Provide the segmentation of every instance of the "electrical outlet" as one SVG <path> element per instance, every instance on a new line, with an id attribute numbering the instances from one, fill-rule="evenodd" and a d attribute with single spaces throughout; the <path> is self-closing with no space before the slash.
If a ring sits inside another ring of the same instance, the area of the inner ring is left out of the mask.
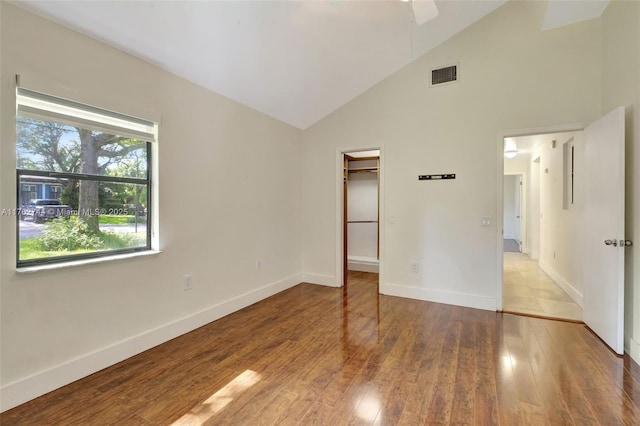
<path id="1" fill-rule="evenodd" d="M 186 275 L 185 274 L 183 283 L 184 285 L 184 291 L 188 291 L 192 289 L 193 285 L 193 280 L 191 275 Z"/>
<path id="2" fill-rule="evenodd" d="M 419 271 L 419 263 L 417 262 L 412 262 L 410 266 L 411 272 L 414 273 L 418 273 Z"/>
<path id="3" fill-rule="evenodd" d="M 257 259 L 256 262 L 256 269 L 259 270 L 261 269 L 261 259 Z"/>

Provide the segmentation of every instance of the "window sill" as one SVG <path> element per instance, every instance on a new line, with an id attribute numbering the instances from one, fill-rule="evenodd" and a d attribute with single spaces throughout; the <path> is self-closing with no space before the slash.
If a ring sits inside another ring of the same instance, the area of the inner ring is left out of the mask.
<path id="1" fill-rule="evenodd" d="M 17 273 L 30 273 L 42 271 L 48 271 L 79 266 L 95 264 L 114 261 L 146 256 L 153 256 L 162 253 L 158 250 L 148 250 L 139 252 L 108 256 L 101 257 L 81 260 L 77 260 L 52 264 L 33 266 L 15 268 Z"/>

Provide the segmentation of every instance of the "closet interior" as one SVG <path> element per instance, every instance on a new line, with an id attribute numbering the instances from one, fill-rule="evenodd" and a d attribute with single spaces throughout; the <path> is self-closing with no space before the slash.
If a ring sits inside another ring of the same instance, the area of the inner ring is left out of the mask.
<path id="1" fill-rule="evenodd" d="M 347 262 L 349 271 L 379 272 L 379 170 L 380 166 L 379 151 L 365 151 L 367 152 L 351 153 L 345 156 L 347 196 L 348 200 L 347 205 Z"/>

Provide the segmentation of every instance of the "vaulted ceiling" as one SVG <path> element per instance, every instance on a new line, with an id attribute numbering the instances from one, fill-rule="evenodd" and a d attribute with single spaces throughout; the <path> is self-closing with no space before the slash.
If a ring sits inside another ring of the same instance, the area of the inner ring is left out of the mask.
<path id="1" fill-rule="evenodd" d="M 501 6 L 506 0 L 435 0 L 439 15 L 421 26 L 413 22 L 411 3 L 397 0 L 379 1 L 258 1 L 27 1 L 15 0 L 15 4 L 138 57 L 206 88 L 301 129 L 307 128 L 407 64 Z M 577 3 L 596 3 L 603 7 L 586 12 L 580 7 L 573 11 L 561 4 L 558 11 L 545 19 L 545 25 L 550 28 L 600 15 L 609 0 L 586 0 Z"/>

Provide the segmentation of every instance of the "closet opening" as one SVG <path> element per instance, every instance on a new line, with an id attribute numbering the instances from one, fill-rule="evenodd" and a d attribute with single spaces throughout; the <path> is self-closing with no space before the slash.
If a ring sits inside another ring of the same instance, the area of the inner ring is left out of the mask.
<path id="1" fill-rule="evenodd" d="M 368 150 L 366 151 L 346 152 L 343 156 L 343 291 L 347 292 L 349 276 L 355 277 L 361 275 L 375 274 L 375 281 L 378 282 L 380 251 L 380 150 Z"/>

